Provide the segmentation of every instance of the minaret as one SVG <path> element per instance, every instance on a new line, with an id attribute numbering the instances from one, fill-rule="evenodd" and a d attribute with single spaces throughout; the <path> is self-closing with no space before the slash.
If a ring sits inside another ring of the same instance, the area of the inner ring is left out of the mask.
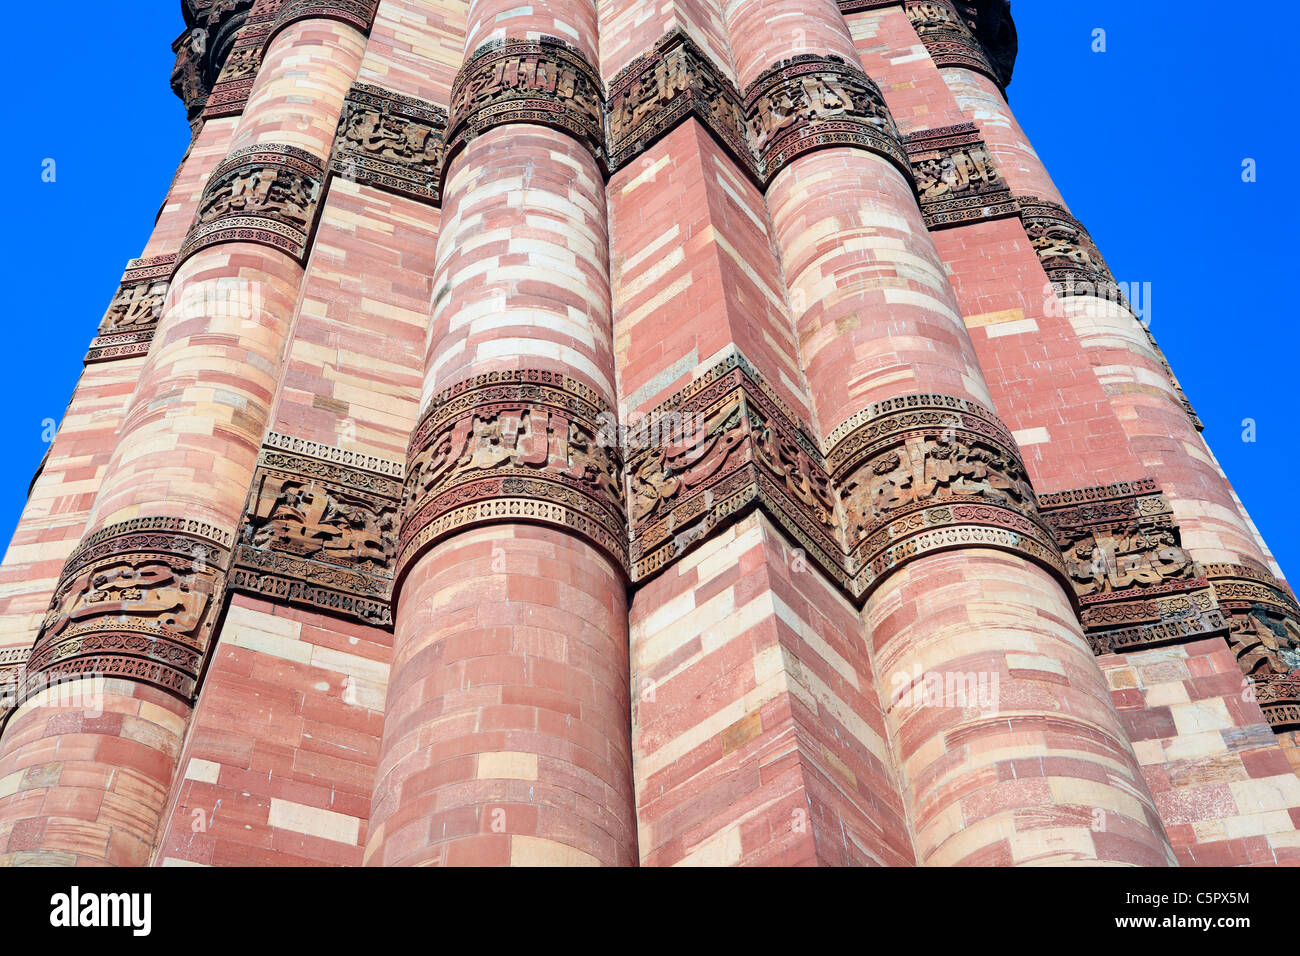
<path id="1" fill-rule="evenodd" d="M 1300 607 L 1208 447 L 1189 399 L 1007 105 L 1018 40 L 1007 0 L 546 0 L 185 0 L 171 79 L 194 133 L 146 248 L 130 263 L 89 348 L 84 372 L 0 571 L 0 864 L 221 865 L 1146 865 L 1287 862 L 1300 857 Z"/>

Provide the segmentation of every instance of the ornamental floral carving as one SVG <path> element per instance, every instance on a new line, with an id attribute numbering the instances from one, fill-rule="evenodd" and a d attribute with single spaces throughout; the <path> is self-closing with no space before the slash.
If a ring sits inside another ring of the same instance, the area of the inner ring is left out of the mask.
<path id="1" fill-rule="evenodd" d="M 145 518 L 112 525 L 91 536 L 68 559 L 27 664 L 24 693 L 43 681 L 75 675 L 122 676 L 158 686 L 188 700 L 192 698 L 208 651 L 230 556 L 230 536 L 203 522 L 171 518 Z"/>
<path id="2" fill-rule="evenodd" d="M 453 386 L 434 398 L 414 432 L 408 453 L 406 482 L 399 511 L 401 532 L 397 566 L 398 579 L 416 556 L 437 540 L 473 524 L 521 521 L 561 526 L 588 539 L 626 568 L 626 525 L 621 456 L 613 412 L 591 388 L 565 376 L 536 369 L 483 374 Z"/>
<path id="3" fill-rule="evenodd" d="M 440 197 L 444 142 L 447 120 L 445 111 L 433 104 L 412 97 L 402 96 L 369 84 L 355 83 L 345 102 L 330 161 L 331 172 L 349 179 L 436 204 Z"/>
<path id="4" fill-rule="evenodd" d="M 737 88 L 681 28 L 674 28 L 646 53 L 621 70 L 610 83 L 607 98 L 607 116 L 610 168 L 614 170 L 626 164 L 686 119 L 693 116 L 702 123 L 750 174 L 757 176 L 757 161 L 750 144 L 742 97 Z"/>
<path id="5" fill-rule="evenodd" d="M 915 133 L 907 137 L 906 144 L 916 184 L 918 199 L 927 226 L 932 229 L 974 221 L 1000 218 L 1017 214 L 1019 209 L 991 154 L 973 123 L 964 124 Z"/>
<path id="6" fill-rule="evenodd" d="M 320 160 L 308 152 L 291 146 L 271 144 L 246 147 L 233 152 L 214 171 L 208 181 L 193 225 L 177 260 L 182 261 L 198 250 L 217 243 L 240 241 L 269 245 L 293 256 L 300 261 L 305 257 L 309 238 L 314 226 L 322 189 L 324 173 Z"/>
<path id="7" fill-rule="evenodd" d="M 507 39 L 485 43 L 465 63 L 452 85 L 446 163 L 471 139 L 494 126 L 515 123 L 535 123 L 559 129 L 582 141 L 599 161 L 604 161 L 604 112 L 602 88 L 598 72 L 577 49 L 557 38 L 543 37 L 536 41 Z"/>
<path id="8" fill-rule="evenodd" d="M 1099 654 L 1225 634 L 1228 626 L 1203 571 L 1183 547 L 1172 509 L 1153 479 L 1149 479 L 1057 493 L 1039 499 L 1042 514 L 1056 534 L 1080 608 L 1080 618 L 1095 652 Z"/>
<path id="9" fill-rule="evenodd" d="M 333 612 L 377 626 L 390 626 L 393 562 L 397 549 L 397 509 L 401 493 L 402 464 L 304 442 L 271 433 L 261 451 L 234 552 L 229 588 Z"/>
<path id="10" fill-rule="evenodd" d="M 796 157 L 818 149 L 842 146 L 863 148 L 888 158 L 910 179 L 911 169 L 900 136 L 879 89 L 860 68 L 834 56 L 802 55 L 780 62 L 759 76 L 746 91 L 744 103 L 752 144 L 759 157 L 760 169 L 764 181 L 769 181 Z"/>

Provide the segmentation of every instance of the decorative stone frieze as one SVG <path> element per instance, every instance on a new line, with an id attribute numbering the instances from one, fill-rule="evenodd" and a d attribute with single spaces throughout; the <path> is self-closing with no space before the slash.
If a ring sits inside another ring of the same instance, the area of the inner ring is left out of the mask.
<path id="1" fill-rule="evenodd" d="M 615 414 L 592 389 L 566 376 L 537 369 L 482 374 L 448 388 L 433 399 L 413 434 L 408 453 L 407 476 L 400 509 L 400 539 L 397 563 L 398 580 L 419 553 L 440 539 L 468 526 L 501 522 L 534 522 L 558 526 L 579 534 L 607 552 L 625 570 L 627 566 L 627 538 L 621 455 Z"/>
<path id="2" fill-rule="evenodd" d="M 800 55 L 776 64 L 756 78 L 746 91 L 744 103 L 753 148 L 758 156 L 761 175 L 767 183 L 795 158 L 817 149 L 845 146 L 868 150 L 891 160 L 910 180 L 912 172 L 901 137 L 878 88 L 860 68 L 834 56 Z"/>
<path id="3" fill-rule="evenodd" d="M 213 172 L 205 188 L 195 221 L 178 257 L 178 264 L 200 249 L 223 242 L 253 242 L 272 246 L 303 262 L 316 220 L 324 177 L 322 162 L 307 151 L 289 145 L 271 144 L 245 147 L 234 151 Z"/>
<path id="4" fill-rule="evenodd" d="M 543 37 L 536 41 L 505 39 L 484 44 L 469 57 L 453 82 L 446 154 L 447 164 L 469 140 L 494 126 L 513 123 L 533 123 L 557 128 L 583 142 L 600 162 L 604 162 L 604 116 L 602 86 L 598 72 L 577 49 L 555 37 Z"/>
<path id="5" fill-rule="evenodd" d="M 394 93 L 381 87 L 358 82 L 351 89 L 345 102 L 329 164 L 331 174 L 434 204 L 439 202 L 447 120 L 446 112 L 432 103 Z"/>
<path id="6" fill-rule="evenodd" d="M 700 541 L 756 506 L 761 507 L 834 582 L 846 584 L 838 509 L 821 453 L 807 429 L 763 384 L 749 363 L 734 353 L 629 429 L 627 447 L 633 579 L 641 580 L 657 573 Z"/>
<path id="7" fill-rule="evenodd" d="M 1274 730 L 1300 729 L 1300 605 L 1287 587 L 1265 569 L 1235 564 L 1211 564 L 1205 568 L 1221 607 L 1229 617 L 1230 629 L 1228 641 L 1245 675 L 1252 681 L 1258 702 Z"/>
<path id="8" fill-rule="evenodd" d="M 1021 218 L 1032 245 L 1057 294 L 1063 296 L 1094 296 L 1127 304 L 1110 270 L 1086 229 L 1061 204 L 1032 197 L 1021 196 L 1016 198 L 1021 208 Z"/>
<path id="9" fill-rule="evenodd" d="M 390 626 L 393 562 L 397 548 L 397 511 L 402 489 L 403 464 L 270 433 L 261 451 L 234 550 L 229 589 L 325 610 L 378 626 Z"/>
<path id="10" fill-rule="evenodd" d="M 1009 432 L 990 412 L 970 402 L 944 396 L 911 396 L 872 406 L 840 427 L 819 446 L 802 423 L 779 401 L 744 358 L 734 354 L 650 413 L 645 428 L 630 429 L 627 455 L 633 580 L 640 581 L 658 572 L 726 524 L 759 506 L 854 602 L 862 602 L 885 576 L 914 557 L 954 547 L 993 547 L 1025 555 L 1065 579 L 1067 574 L 1050 529 L 1038 514 L 1034 494 Z"/>
<path id="11" fill-rule="evenodd" d="M 1114 302 L 1131 311 L 1131 306 L 1087 231 L 1062 205 L 1050 201 L 1022 196 L 1016 198 L 1026 232 L 1057 296 L 1091 296 Z M 1204 426 L 1192 406 L 1149 328 L 1135 316 L 1179 399 L 1196 429 L 1203 430 Z"/>
<path id="12" fill-rule="evenodd" d="M 88 537 L 68 559 L 27 664 L 22 695 L 47 684 L 75 676 L 97 675 L 125 677 L 159 687 L 188 700 L 193 697 L 209 647 L 230 557 L 230 535 L 202 522 L 173 518 L 140 518 L 110 526 Z"/>
<path id="13" fill-rule="evenodd" d="M 943 0 L 909 0 L 903 5 L 908 17 L 934 63 L 940 67 L 960 67 L 977 71 L 1002 86 L 1004 78 L 994 66 L 981 43 L 972 32 L 970 26 L 955 8 Z"/>
<path id="14" fill-rule="evenodd" d="M 269 31 L 263 41 L 263 52 L 278 33 L 295 22 L 310 19 L 327 19 L 342 22 L 365 34 L 369 34 L 379 0 L 282 0 Z"/>
<path id="15" fill-rule="evenodd" d="M 26 663 L 30 654 L 30 647 L 9 647 L 0 649 L 0 731 L 2 731 L 7 715 L 16 704 L 26 669 Z"/>
<path id="16" fill-rule="evenodd" d="M 84 361 L 90 363 L 142 355 L 148 352 L 167 294 L 176 259 L 175 254 L 131 260 L 128 264 L 120 286 L 102 320 Z"/>
<path id="17" fill-rule="evenodd" d="M 611 171 L 625 165 L 690 116 L 697 118 L 750 175 L 758 176 L 757 160 L 750 143 L 742 96 L 737 88 L 681 28 L 675 28 L 657 42 L 652 50 L 629 63 L 609 84 L 606 107 L 609 162 Z"/>
<path id="18" fill-rule="evenodd" d="M 254 84 L 271 31 L 286 0 L 257 0 L 240 26 L 231 43 L 204 107 L 203 118 L 208 119 L 242 114 Z"/>
<path id="19" fill-rule="evenodd" d="M 884 577 L 916 556 L 962 547 L 989 547 L 1019 553 L 1066 580 L 1066 571 L 1049 527 L 1038 514 L 1036 498 L 1012 436 L 994 414 L 972 402 L 944 395 L 912 395 L 872 405 L 837 428 L 826 440 L 827 462 L 844 514 L 844 541 L 852 595 L 864 599 Z"/>
<path id="20" fill-rule="evenodd" d="M 1096 654 L 1121 653 L 1137 648 L 1225 635 L 1228 626 L 1204 572 L 1181 545 L 1181 536 L 1170 505 L 1153 478 L 1136 481 L 1068 491 L 1040 497 L 1040 512 L 1055 532 L 1080 608 L 1080 620 Z"/>
<path id="21" fill-rule="evenodd" d="M 916 184 L 918 199 L 927 227 L 934 229 L 976 221 L 995 219 L 1018 215 L 1019 208 L 976 126 L 970 122 L 957 125 L 913 133 L 906 138 L 906 145 Z"/>

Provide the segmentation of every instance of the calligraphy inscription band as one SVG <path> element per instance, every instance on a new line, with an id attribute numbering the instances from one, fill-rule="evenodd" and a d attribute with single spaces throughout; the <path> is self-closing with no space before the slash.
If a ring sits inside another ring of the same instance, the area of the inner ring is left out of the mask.
<path id="1" fill-rule="evenodd" d="M 142 518 L 110 526 L 89 537 L 68 559 L 28 662 L 24 694 L 56 675 L 58 679 L 85 674 L 127 677 L 162 688 L 186 700 L 192 699 L 210 644 L 230 556 L 230 536 L 205 523 L 177 518 Z"/>

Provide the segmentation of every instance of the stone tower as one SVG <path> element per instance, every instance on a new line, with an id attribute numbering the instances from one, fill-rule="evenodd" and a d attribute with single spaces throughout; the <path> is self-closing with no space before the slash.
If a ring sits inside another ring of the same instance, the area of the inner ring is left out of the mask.
<path id="1" fill-rule="evenodd" d="M 173 82 L 194 132 L 147 246 L 126 267 L 0 573 L 0 864 L 1009 864 L 1074 861 L 1148 865 L 1300 862 L 1300 607 L 1201 436 L 1199 422 L 1168 365 L 1007 107 L 1017 39 L 1007 0 L 185 0 Z"/>

